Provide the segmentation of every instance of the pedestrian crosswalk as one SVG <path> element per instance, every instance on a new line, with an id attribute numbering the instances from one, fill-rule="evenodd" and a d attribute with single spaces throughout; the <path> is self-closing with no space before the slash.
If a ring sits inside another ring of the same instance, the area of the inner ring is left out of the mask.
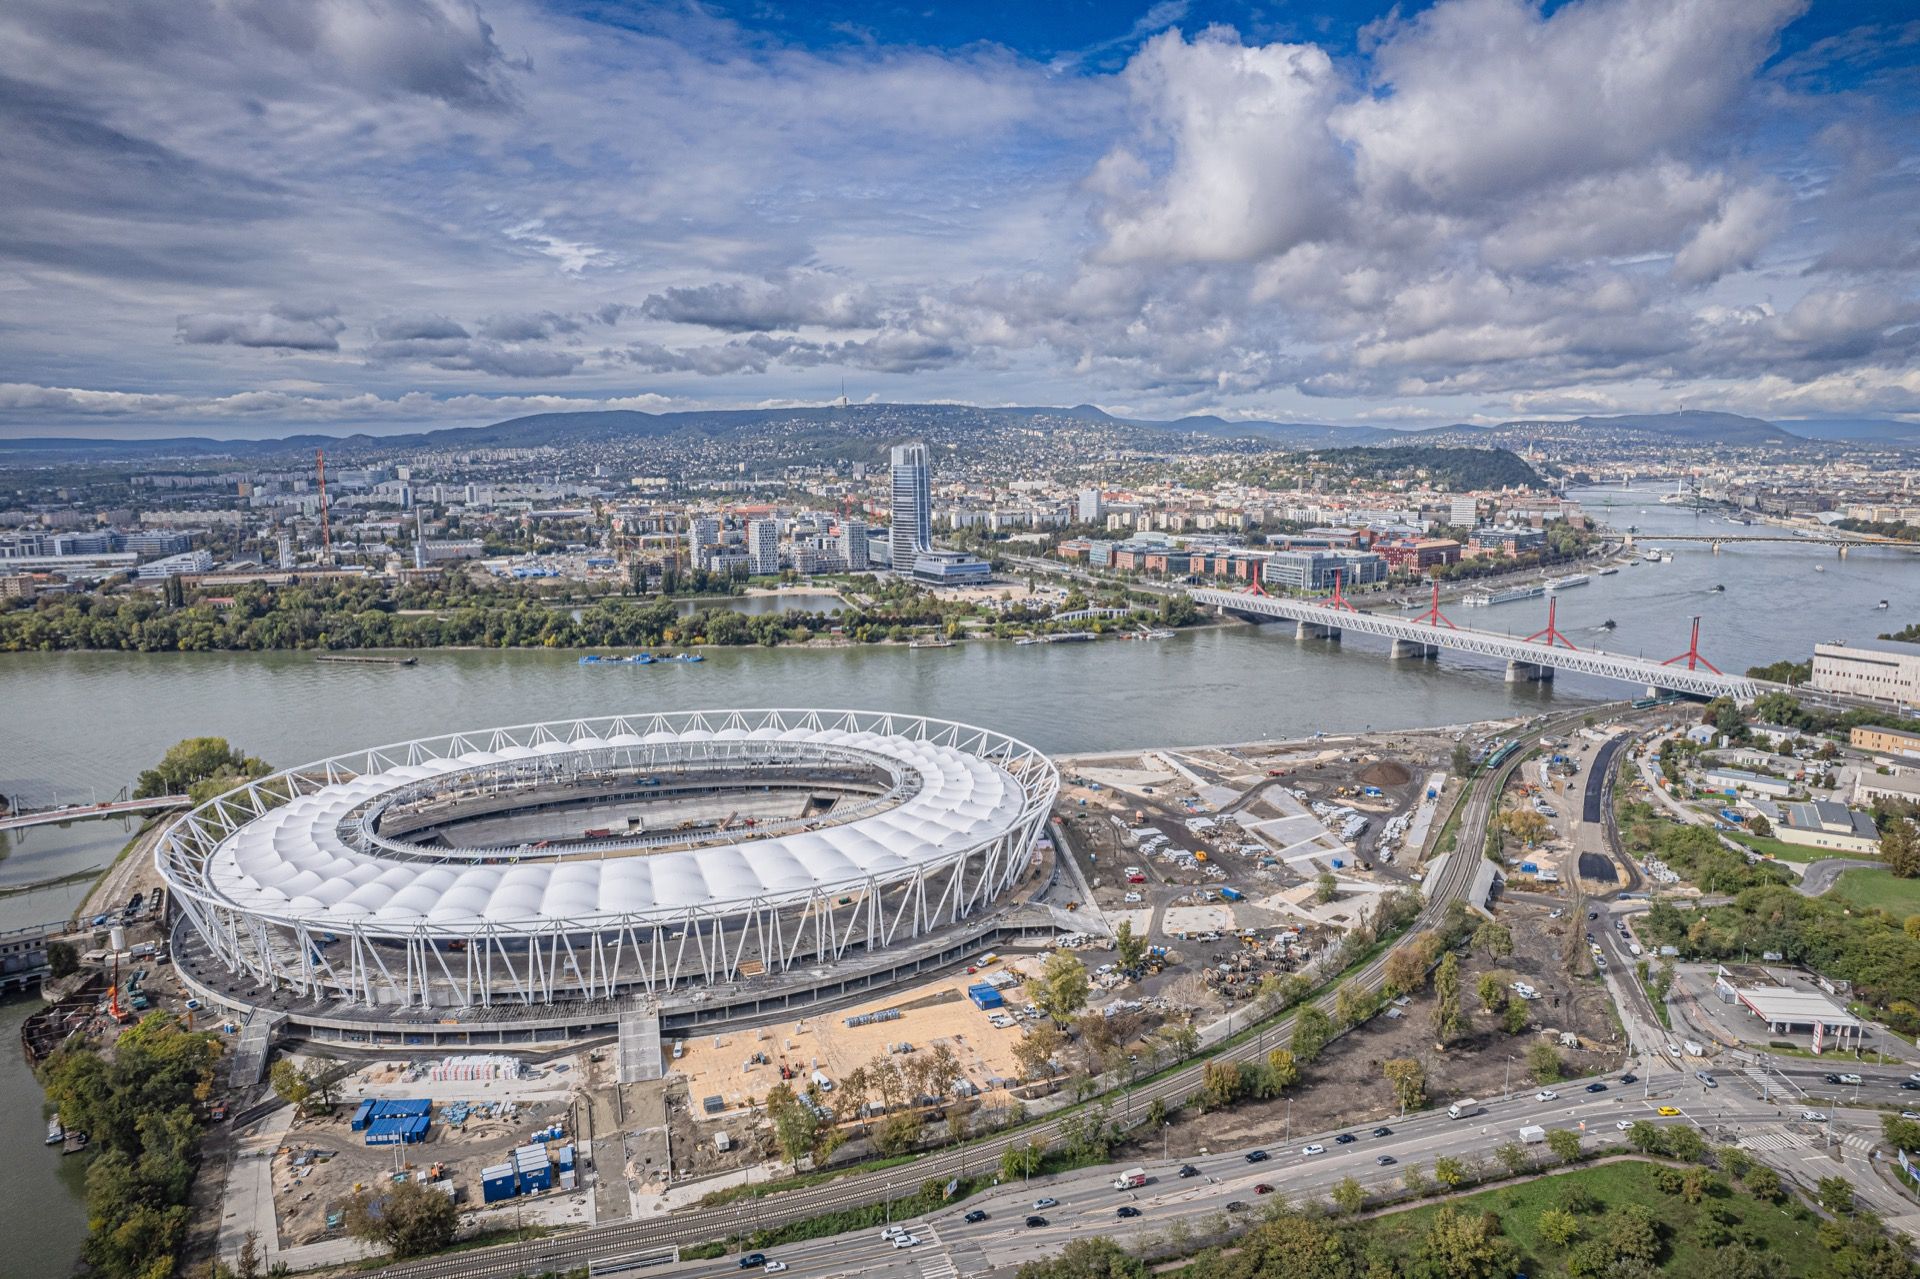
<path id="1" fill-rule="evenodd" d="M 1764 1129 L 1760 1131 L 1743 1135 L 1736 1143 L 1743 1149 L 1759 1152 L 1783 1152 L 1801 1149 L 1807 1145 L 1807 1139 L 1797 1134 L 1777 1129 Z"/>
<path id="2" fill-rule="evenodd" d="M 1848 1132 L 1842 1135 L 1841 1144 L 1848 1148 L 1864 1154 L 1870 1153 L 1875 1147 L 1873 1140 L 1860 1134 Z"/>
<path id="3" fill-rule="evenodd" d="M 960 1271 L 945 1250 L 928 1252 L 922 1251 L 915 1257 L 917 1271 L 926 1279 L 958 1279 Z"/>

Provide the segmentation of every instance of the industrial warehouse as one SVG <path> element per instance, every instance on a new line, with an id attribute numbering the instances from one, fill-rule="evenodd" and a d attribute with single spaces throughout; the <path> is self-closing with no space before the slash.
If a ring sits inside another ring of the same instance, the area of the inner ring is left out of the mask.
<path id="1" fill-rule="evenodd" d="M 1032 866 L 1059 777 L 1040 751 L 989 730 L 927 718 L 864 712 L 755 710 L 681 713 L 562 721 L 407 741 L 277 772 L 195 810 L 172 826 L 155 854 L 181 916 L 173 946 L 185 977 L 222 1006 L 275 1011 L 316 1032 L 373 1027 L 456 1040 L 516 1009 L 523 1024 L 577 1030 L 613 1023 L 636 994 L 664 1013 L 679 1005 L 706 1013 L 870 985 L 949 961 L 944 943 L 968 947 Z"/>

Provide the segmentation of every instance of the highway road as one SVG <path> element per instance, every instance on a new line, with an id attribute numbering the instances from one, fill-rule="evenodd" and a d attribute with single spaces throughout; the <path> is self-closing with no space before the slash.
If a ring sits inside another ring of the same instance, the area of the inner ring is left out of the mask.
<path id="1" fill-rule="evenodd" d="M 1265 1147 L 1266 1161 L 1249 1163 L 1247 1150 L 1218 1152 L 1185 1161 L 1197 1175 L 1180 1177 L 1182 1161 L 1147 1161 L 1148 1186 L 1123 1192 L 1112 1187 L 1117 1165 L 1007 1185 L 902 1224 L 921 1242 L 913 1248 L 896 1248 L 875 1228 L 763 1250 L 798 1279 L 885 1275 L 901 1279 L 944 1279 L 1009 1271 L 1027 1261 L 1056 1254 L 1072 1239 L 1102 1235 L 1123 1243 L 1183 1220 L 1199 1234 L 1221 1214 L 1243 1225 L 1255 1221 L 1268 1200 L 1261 1185 L 1293 1202 L 1326 1195 L 1347 1176 L 1379 1191 L 1395 1190 L 1410 1164 L 1430 1174 L 1435 1158 L 1486 1159 L 1528 1125 L 1579 1130 L 1586 1149 L 1600 1155 L 1630 1149 L 1621 1123 L 1697 1126 L 1716 1145 L 1743 1133 L 1764 1131 L 1769 1146 L 1790 1142 L 1802 1157 L 1821 1148 L 1824 1126 L 1799 1119 L 1797 1109 L 1761 1103 L 1757 1089 L 1735 1081 L 1711 1091 L 1691 1077 L 1668 1076 L 1669 1091 L 1610 1083 L 1605 1093 L 1586 1093 L 1584 1080 L 1554 1086 L 1557 1097 L 1542 1099 L 1531 1087 L 1508 1101 L 1493 1101 L 1483 1114 L 1454 1122 L 1438 1111 L 1390 1122 L 1386 1137 L 1367 1124 L 1348 1131 L 1355 1141 L 1340 1145 L 1336 1133 L 1314 1135 L 1309 1142 Z M 738 1254 L 665 1266 L 649 1272 L 677 1276 L 739 1275 Z M 1869 1115 L 1846 1116 L 1857 1147 Z M 1672 1117 L 1655 1113 L 1662 1104 L 1680 1112 Z M 965 1221 L 972 1212 L 986 1212 L 985 1221 Z M 1122 1206 L 1138 1211 L 1137 1217 L 1119 1217 Z M 1043 1217 L 1045 1225 L 1027 1226 L 1030 1216 Z M 1309 1144 L 1324 1147 L 1322 1153 L 1305 1154 Z"/>
<path id="2" fill-rule="evenodd" d="M 688 1209 L 664 1219 L 618 1222 L 572 1231 L 541 1242 L 533 1270 L 583 1265 L 590 1260 L 674 1244 L 689 1245 L 899 1197 L 929 1179 L 947 1179 L 997 1167 L 1005 1150 L 1034 1141 L 1050 1147 L 1061 1138 L 1058 1117 L 954 1150 L 928 1154 L 912 1164 L 910 1181 L 897 1170 L 851 1173 L 826 1183 L 708 1209 Z M 1416 928 L 1437 924 L 1450 902 L 1465 895 L 1480 864 L 1486 833 L 1500 793 L 1526 753 L 1522 751 L 1497 772 L 1483 775 L 1466 797 L 1455 842 L 1458 851 L 1425 886 L 1428 896 Z M 394 1265 L 377 1272 L 392 1279 L 459 1279 L 518 1275 L 530 1266 L 520 1245 Z M 1174 1107 L 1199 1090 L 1205 1061 L 1198 1060 L 1130 1090 L 1126 1102 L 1113 1098 L 1117 1113 L 1140 1113 L 1158 1099 Z M 1253 1061 L 1263 1057 L 1268 1046 L 1289 1041 L 1295 1017 L 1288 1015 L 1261 1035 L 1251 1036 L 1209 1060 Z M 1387 952 L 1383 952 L 1346 979 L 1367 990 L 1383 983 Z M 1571 732 L 1596 708 L 1584 707 L 1527 731 L 1550 734 Z"/>

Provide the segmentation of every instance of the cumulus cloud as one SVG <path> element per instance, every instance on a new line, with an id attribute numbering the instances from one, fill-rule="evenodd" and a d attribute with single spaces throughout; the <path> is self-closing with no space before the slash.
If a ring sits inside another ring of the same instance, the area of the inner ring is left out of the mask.
<path id="1" fill-rule="evenodd" d="M 816 273 L 806 273 L 761 280 L 676 287 L 646 297 L 637 311 L 650 319 L 736 332 L 816 326 L 836 329 L 873 327 L 881 322 L 882 311 L 870 290 Z"/>
<path id="2" fill-rule="evenodd" d="M 449 371 L 476 372 L 511 378 L 553 378 L 572 374 L 584 361 L 580 354 L 519 341 L 501 341 L 472 335 L 467 327 L 443 315 L 428 313 L 388 315 L 375 324 L 376 340 L 367 347 L 367 358 L 377 363 L 418 363 Z M 540 322 L 537 317 L 504 317 L 495 327 L 521 331 L 534 330 L 529 336 L 546 337 L 554 331 L 552 321 Z"/>
<path id="3" fill-rule="evenodd" d="M 295 351 L 339 351 L 338 335 L 347 327 L 334 307 L 309 308 L 279 303 L 265 312 L 243 313 L 210 313 L 181 316 L 176 327 L 179 340 L 191 345 L 227 345 Z"/>

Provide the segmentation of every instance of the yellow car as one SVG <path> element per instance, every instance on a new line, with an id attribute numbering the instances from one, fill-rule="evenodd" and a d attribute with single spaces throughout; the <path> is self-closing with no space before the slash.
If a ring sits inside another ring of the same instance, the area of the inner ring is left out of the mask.
<path id="1" fill-rule="evenodd" d="M 1670 1106 L 1662 1106 L 1657 1108 L 1656 1114 L 1663 1117 L 1673 1117 L 1678 1116 L 1682 1113 L 1678 1108 Z"/>

